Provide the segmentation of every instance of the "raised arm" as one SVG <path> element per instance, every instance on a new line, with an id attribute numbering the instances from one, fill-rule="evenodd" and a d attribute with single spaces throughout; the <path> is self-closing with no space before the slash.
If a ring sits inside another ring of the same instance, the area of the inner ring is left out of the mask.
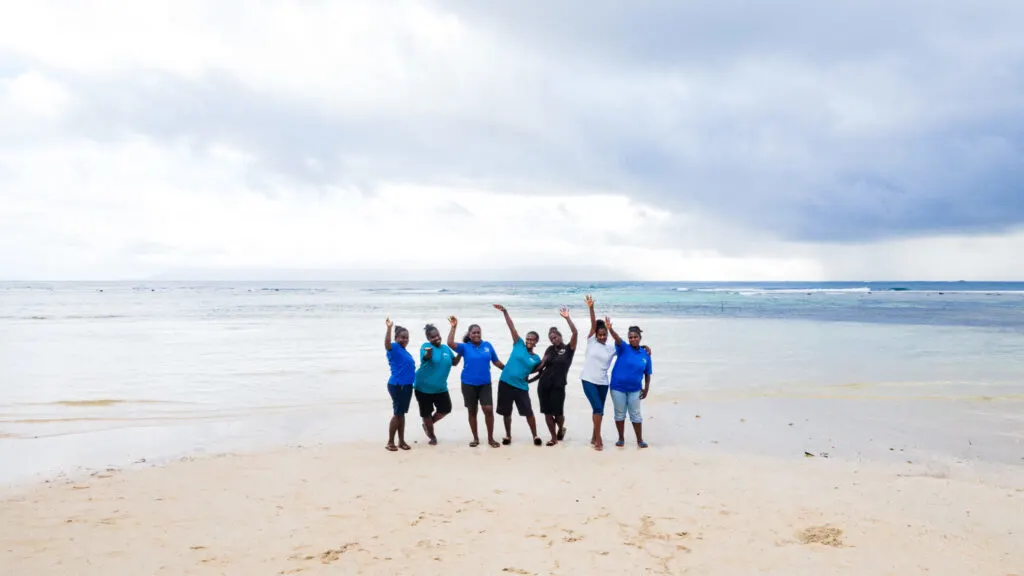
<path id="1" fill-rule="evenodd" d="M 451 316 L 448 318 L 450 325 L 450 331 L 448 335 L 447 342 L 448 347 L 455 351 L 457 347 L 455 340 L 455 336 L 458 323 L 457 317 Z"/>
<path id="2" fill-rule="evenodd" d="M 588 339 L 592 337 L 596 334 L 597 322 L 595 312 L 595 304 L 593 299 L 589 294 L 585 297 L 585 301 L 587 305 L 589 310 L 590 324 L 590 330 L 588 335 Z"/>
<path id="3" fill-rule="evenodd" d="M 393 323 L 388 316 L 386 319 L 386 332 L 384 344 L 385 349 L 389 351 L 391 350 L 392 338 L 392 333 Z"/>
<path id="4" fill-rule="evenodd" d="M 570 316 L 568 308 L 563 306 L 560 311 L 560 314 L 567 322 L 571 331 L 571 338 L 568 346 L 574 351 L 576 350 L 578 339 L 578 331 L 573 321 Z"/>
<path id="5" fill-rule="evenodd" d="M 622 339 L 620 337 L 616 332 L 613 327 L 610 318 L 606 316 L 605 321 L 606 327 L 613 339 L 616 345 L 620 345 L 622 343 Z"/>
<path id="6" fill-rule="evenodd" d="M 495 304 L 494 307 L 503 313 L 505 319 L 511 335 L 513 343 L 518 342 L 520 338 L 513 321 L 510 316 L 507 310 L 504 306 L 499 304 Z"/>

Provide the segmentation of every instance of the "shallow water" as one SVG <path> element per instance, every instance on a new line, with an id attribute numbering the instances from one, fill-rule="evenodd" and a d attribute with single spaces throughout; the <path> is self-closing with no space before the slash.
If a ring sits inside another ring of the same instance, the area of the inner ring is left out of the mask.
<path id="1" fill-rule="evenodd" d="M 554 284 L 437 285 L 315 284 L 0 284 L 0 481 L 9 482 L 78 467 L 122 466 L 143 459 L 152 462 L 198 453 L 353 439 L 382 440 L 389 412 L 383 344 L 385 315 L 412 329 L 411 349 L 423 341 L 421 327 L 429 321 L 445 328 L 447 314 L 459 315 L 463 327 L 475 321 L 504 357 L 512 346 L 500 315 L 489 304 L 498 299 L 508 306 L 521 332 L 565 325 L 556 308 L 569 303 L 582 330 L 587 329 L 583 293 L 594 292 L 600 314 L 611 314 L 619 327 L 639 322 L 654 353 L 653 393 L 645 405 L 648 441 L 659 446 L 693 445 L 779 454 L 828 453 L 832 457 L 928 459 L 937 463 L 985 461 L 1017 465 L 1024 463 L 1024 291 L 1019 284 L 892 285 L 710 285 L 616 284 L 587 286 Z M 572 442 L 586 443 L 589 409 L 577 385 L 581 359 L 573 366 L 568 403 Z M 467 436 L 456 368 L 450 378 L 456 409 L 439 427 L 441 441 L 464 442 Z M 418 425 L 410 424 L 409 438 L 420 439 Z M 517 418 L 514 431 L 526 430 Z"/>

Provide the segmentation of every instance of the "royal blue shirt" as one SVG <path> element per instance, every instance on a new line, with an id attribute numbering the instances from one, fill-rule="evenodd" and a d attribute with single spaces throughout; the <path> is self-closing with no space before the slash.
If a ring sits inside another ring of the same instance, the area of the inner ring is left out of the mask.
<path id="1" fill-rule="evenodd" d="M 419 369 L 416 371 L 414 388 L 421 392 L 431 394 L 441 393 L 448 391 L 447 381 L 452 365 L 454 353 L 446 344 L 436 348 L 429 342 L 423 344 L 420 350 L 420 357 L 421 361 Z M 433 347 L 432 358 L 428 361 L 424 360 L 425 351 Z"/>
<path id="2" fill-rule="evenodd" d="M 500 376 L 500 380 L 514 387 L 524 390 L 528 390 L 527 377 L 541 361 L 540 357 L 536 354 L 529 352 L 526 347 L 524 340 L 520 338 L 514 344 L 513 350 L 505 367 L 502 371 Z"/>
<path id="3" fill-rule="evenodd" d="M 635 349 L 627 342 L 623 341 L 616 344 L 617 359 L 612 370 L 610 381 L 610 389 L 625 393 L 641 391 L 643 384 L 644 376 L 652 374 L 652 365 L 651 358 L 643 348 Z"/>
<path id="4" fill-rule="evenodd" d="M 391 373 L 388 382 L 389 385 L 413 385 L 415 378 L 415 374 L 416 368 L 414 359 L 408 351 L 399 344 L 393 342 L 390 347 L 386 352 L 386 356 L 389 364 Z"/>
<path id="5" fill-rule="evenodd" d="M 491 384 L 490 364 L 499 360 L 493 347 L 488 341 L 481 341 L 478 346 L 471 343 L 459 343 L 456 347 L 456 353 L 462 356 L 462 360 L 464 364 L 461 374 L 461 384 L 476 386 Z"/>

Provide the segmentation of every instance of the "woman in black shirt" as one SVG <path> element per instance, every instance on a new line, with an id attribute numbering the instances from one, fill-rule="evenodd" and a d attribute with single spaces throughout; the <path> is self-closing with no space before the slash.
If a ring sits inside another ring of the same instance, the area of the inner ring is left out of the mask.
<path id="1" fill-rule="evenodd" d="M 546 350 L 537 374 L 531 380 L 540 379 L 537 391 L 541 411 L 544 415 L 552 439 L 547 442 L 547 446 L 553 446 L 565 437 L 564 414 L 565 390 L 567 383 L 567 375 L 572 363 L 577 344 L 578 333 L 566 307 L 561 307 L 560 314 L 568 323 L 571 333 L 571 338 L 568 344 L 564 343 L 561 332 L 555 327 L 550 328 L 548 336 L 551 344 Z"/>

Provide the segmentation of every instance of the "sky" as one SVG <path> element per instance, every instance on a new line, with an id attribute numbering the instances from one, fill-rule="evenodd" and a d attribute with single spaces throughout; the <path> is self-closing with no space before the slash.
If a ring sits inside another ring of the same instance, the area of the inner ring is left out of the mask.
<path id="1" fill-rule="evenodd" d="M 683 2 L 676 0 L 539 2 L 320 0 L 0 1 L 0 280 L 75 280 L 264 275 L 272 277 L 386 271 L 390 274 L 487 276 L 523 273 L 529 279 L 571 276 L 649 280 L 1024 280 L 1024 33 L 1024 2 L 987 0 L 937 4 L 920 0 L 747 1 Z"/>

